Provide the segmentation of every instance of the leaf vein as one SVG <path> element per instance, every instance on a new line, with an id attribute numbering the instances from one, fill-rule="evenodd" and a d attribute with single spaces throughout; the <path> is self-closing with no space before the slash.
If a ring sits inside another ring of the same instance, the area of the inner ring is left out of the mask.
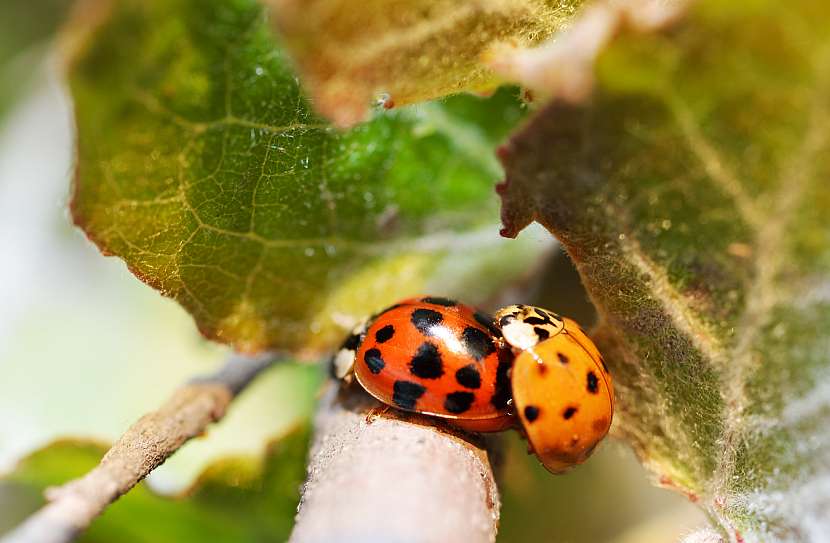
<path id="1" fill-rule="evenodd" d="M 671 109 L 690 150 L 704 168 L 707 175 L 724 193 L 732 198 L 741 216 L 753 229 L 760 229 L 764 223 L 764 216 L 754 200 L 745 190 L 743 185 L 734 173 L 728 168 L 716 149 L 710 143 L 702 133 L 689 108 L 679 97 L 674 97 L 669 100 Z"/>

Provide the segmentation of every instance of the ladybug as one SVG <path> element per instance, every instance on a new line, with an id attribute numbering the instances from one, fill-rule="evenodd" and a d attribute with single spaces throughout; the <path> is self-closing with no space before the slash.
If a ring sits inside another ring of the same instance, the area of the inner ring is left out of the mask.
<path id="1" fill-rule="evenodd" d="M 469 431 L 489 432 L 507 429 L 516 422 L 510 408 L 511 394 L 509 376 L 513 355 L 511 349 L 505 346 L 492 317 L 453 300 L 439 297 L 422 297 L 405 300 L 388 308 L 357 326 L 332 359 L 332 372 L 336 378 L 350 381 L 353 376 L 369 394 L 384 403 L 406 411 L 422 413 L 444 419 L 453 425 Z"/>
<path id="2" fill-rule="evenodd" d="M 511 372 L 512 399 L 523 429 L 532 450 L 549 472 L 560 473 L 585 461 L 609 430 L 612 420 L 614 404 L 612 383 L 603 359 L 596 347 L 575 321 L 540 308 L 522 305 L 512 305 L 497 311 L 495 318 L 505 341 L 516 353 Z"/>

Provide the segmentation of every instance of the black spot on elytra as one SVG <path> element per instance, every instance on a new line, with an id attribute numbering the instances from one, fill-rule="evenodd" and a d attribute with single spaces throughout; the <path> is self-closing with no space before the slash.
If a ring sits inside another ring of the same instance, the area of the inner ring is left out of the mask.
<path id="1" fill-rule="evenodd" d="M 540 413 L 539 407 L 529 405 L 524 408 L 524 415 L 527 421 L 531 423 L 535 421 L 538 417 Z"/>
<path id="2" fill-rule="evenodd" d="M 476 389 L 480 388 L 481 384 L 481 376 L 475 364 L 470 364 L 457 370 L 455 374 L 456 381 L 461 385 L 467 388 Z"/>
<path id="3" fill-rule="evenodd" d="M 343 344 L 342 343 L 341 349 L 356 351 L 360 345 L 361 341 L 361 335 L 356 334 L 352 334 L 347 337 Z"/>
<path id="4" fill-rule="evenodd" d="M 385 362 L 382 357 L 380 350 L 373 348 L 368 350 L 364 354 L 364 361 L 372 374 L 379 374 L 385 366 Z"/>
<path id="5" fill-rule="evenodd" d="M 496 336 L 500 336 L 501 332 L 499 328 L 495 326 L 493 319 L 491 316 L 479 311 L 474 312 L 474 317 L 477 322 L 489 330 L 492 335 Z"/>
<path id="6" fill-rule="evenodd" d="M 501 349 L 499 352 L 499 361 L 496 372 L 495 387 L 495 391 L 489 402 L 498 409 L 503 409 L 507 407 L 508 402 L 511 398 L 511 386 L 509 374 L 513 361 L 512 352 L 508 349 Z"/>
<path id="7" fill-rule="evenodd" d="M 457 302 L 443 297 L 425 297 L 421 299 L 422 302 L 427 303 L 449 307 L 453 307 L 457 305 Z"/>
<path id="8" fill-rule="evenodd" d="M 537 363 L 537 369 L 539 374 L 541 375 L 545 375 L 548 369 L 547 365 L 543 362 L 539 362 L 541 363 Z"/>
<path id="9" fill-rule="evenodd" d="M 571 419 L 576 412 L 577 412 L 578 408 L 573 406 L 569 406 L 563 411 L 562 415 L 565 420 L 567 420 Z"/>
<path id="10" fill-rule="evenodd" d="M 471 327 L 466 327 L 462 333 L 461 339 L 469 355 L 478 360 L 482 359 L 495 351 L 495 347 L 492 340 L 491 336 L 485 332 L 477 328 Z"/>
<path id="11" fill-rule="evenodd" d="M 550 336 L 549 331 L 545 329 L 540 327 L 534 327 L 534 331 L 540 341 L 542 341 L 546 339 Z"/>
<path id="12" fill-rule="evenodd" d="M 405 409 L 414 409 L 418 399 L 425 393 L 426 389 L 423 385 L 409 381 L 399 380 L 393 384 L 393 402 L 399 407 Z"/>
<path id="13" fill-rule="evenodd" d="M 428 336 L 432 335 L 432 328 L 442 323 L 443 317 L 441 313 L 432 309 L 420 308 L 413 311 L 411 317 L 412 324 L 423 334 Z"/>
<path id="14" fill-rule="evenodd" d="M 475 311 L 474 316 L 475 320 L 484 327 L 488 327 L 492 325 L 492 319 L 487 315 L 479 311 Z"/>
<path id="15" fill-rule="evenodd" d="M 383 343 L 387 341 L 393 337 L 395 330 L 393 325 L 390 324 L 383 327 L 376 332 L 375 338 L 378 343 Z"/>
<path id="16" fill-rule="evenodd" d="M 416 376 L 425 379 L 437 379 L 443 375 L 444 371 L 440 353 L 437 346 L 429 342 L 425 342 L 420 346 L 410 362 L 410 372 Z"/>
<path id="17" fill-rule="evenodd" d="M 475 397 L 474 393 L 463 391 L 458 391 L 447 394 L 444 404 L 445 409 L 449 412 L 455 414 L 465 413 L 470 407 Z"/>
<path id="18" fill-rule="evenodd" d="M 598 379 L 593 371 L 588 371 L 587 376 L 587 391 L 595 395 L 598 391 Z"/>
<path id="19" fill-rule="evenodd" d="M 568 364 L 569 362 L 569 358 L 564 354 L 558 351 L 557 356 L 559 360 L 562 364 Z"/>

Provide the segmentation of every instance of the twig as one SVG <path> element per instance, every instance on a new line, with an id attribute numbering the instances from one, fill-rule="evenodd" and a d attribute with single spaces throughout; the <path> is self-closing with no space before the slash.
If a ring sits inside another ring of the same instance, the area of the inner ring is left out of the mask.
<path id="1" fill-rule="evenodd" d="M 73 541 L 111 503 L 127 492 L 189 440 L 204 433 L 208 425 L 221 419 L 230 403 L 255 377 L 278 360 L 275 355 L 255 357 L 234 356 L 217 373 L 194 379 L 178 389 L 161 408 L 144 416 L 131 426 L 103 457 L 99 465 L 82 477 L 57 488 L 46 489 L 48 503 L 0 540 L 0 543 L 65 543 Z"/>
<path id="2" fill-rule="evenodd" d="M 492 543 L 495 539 L 499 514 L 499 497 L 492 470 L 483 443 L 415 416 L 406 416 L 382 407 L 355 388 L 341 393 L 333 387 L 324 394 L 315 422 L 316 431 L 308 469 L 308 480 L 303 489 L 299 511 L 290 543 L 378 543 L 382 542 L 411 543 L 445 543 L 449 541 L 464 541 L 470 543 Z"/>

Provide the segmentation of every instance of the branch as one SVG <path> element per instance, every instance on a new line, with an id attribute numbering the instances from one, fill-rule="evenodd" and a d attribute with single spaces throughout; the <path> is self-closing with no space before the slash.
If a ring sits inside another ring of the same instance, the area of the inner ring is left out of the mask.
<path id="1" fill-rule="evenodd" d="M 144 416 L 131 426 L 103 457 L 99 465 L 82 477 L 59 487 L 47 489 L 46 496 L 48 503 L 0 540 L 0 543 L 65 543 L 73 541 L 111 503 L 127 492 L 192 438 L 203 434 L 208 426 L 222 418 L 231 402 L 253 379 L 277 360 L 275 355 L 257 357 L 234 356 L 216 373 L 194 379 L 177 390 L 168 401 L 157 410 Z"/>
<path id="2" fill-rule="evenodd" d="M 495 539 L 499 515 L 499 496 L 486 450 L 469 436 L 435 425 L 426 419 L 382 408 L 355 385 L 340 393 L 333 385 L 323 396 L 315 422 L 316 432 L 310 455 L 308 480 L 304 486 L 298 514 L 290 543 L 401 542 L 430 542 L 463 541 L 471 543 L 492 543 Z"/>

